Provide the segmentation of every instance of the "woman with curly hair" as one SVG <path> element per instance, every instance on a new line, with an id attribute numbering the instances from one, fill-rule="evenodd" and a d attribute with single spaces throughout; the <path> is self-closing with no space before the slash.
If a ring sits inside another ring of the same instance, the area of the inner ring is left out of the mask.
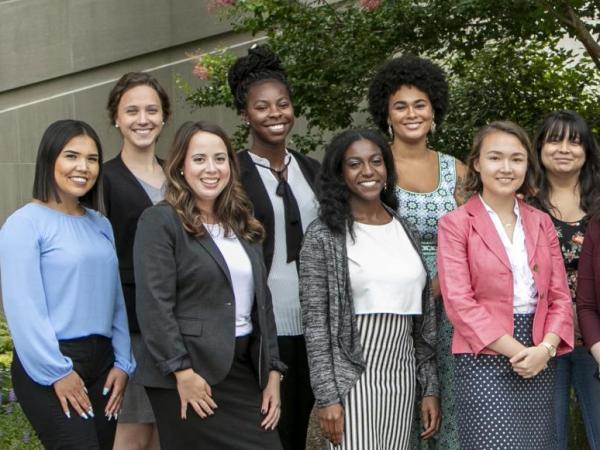
<path id="1" fill-rule="evenodd" d="M 436 64 L 426 59 L 411 55 L 405 55 L 386 62 L 378 71 L 371 82 L 368 96 L 369 110 L 376 125 L 389 136 L 395 163 L 395 169 L 398 181 L 394 188 L 399 202 L 399 214 L 417 229 L 420 235 L 422 252 L 432 280 L 432 294 L 438 298 L 440 293 L 435 261 L 436 255 L 437 222 L 439 218 L 465 201 L 463 182 L 466 172 L 464 164 L 452 156 L 436 151 L 428 147 L 428 137 L 442 124 L 448 105 L 448 86 L 443 70 Z M 441 429 L 438 399 L 430 397 L 421 405 L 420 424 L 417 428 L 422 439 L 427 439 L 439 431 L 433 442 L 423 443 L 426 448 L 457 449 L 458 445 L 452 390 L 453 364 L 450 348 L 452 328 L 446 316 L 440 299 L 437 303 L 438 342 L 436 350 L 440 382 L 441 408 Z"/>
<path id="2" fill-rule="evenodd" d="M 281 358 L 289 368 L 282 383 L 282 415 L 278 429 L 285 450 L 304 450 L 309 418 L 314 402 L 309 378 L 305 344 L 302 332 L 297 273 L 298 254 L 306 227 L 317 216 L 317 203 L 314 190 L 314 181 L 319 168 L 318 162 L 287 147 L 286 140 L 294 124 L 294 109 L 286 73 L 278 58 L 267 46 L 257 46 L 250 49 L 247 55 L 236 60 L 229 72 L 228 80 L 237 110 L 249 128 L 252 142 L 249 149 L 238 153 L 241 171 L 241 181 L 253 204 L 255 216 L 263 225 L 267 234 L 263 244 L 265 262 L 268 272 L 268 284 L 271 290 Z"/>
<path id="3" fill-rule="evenodd" d="M 379 134 L 368 130 L 348 130 L 335 137 L 327 148 L 319 181 L 320 216 L 307 229 L 300 255 L 300 296 L 312 385 L 318 407 L 321 430 L 330 443 L 330 448 L 383 450 L 409 448 L 417 386 L 421 397 L 438 396 L 435 356 L 435 305 L 417 237 L 397 212 L 398 201 L 394 192 L 396 180 L 393 157 L 389 146 Z"/>
<path id="4" fill-rule="evenodd" d="M 145 387 L 156 418 L 162 450 L 203 449 L 225 450 L 244 449 L 263 450 L 282 449 L 275 429 L 280 415 L 280 376 L 285 367 L 279 360 L 274 319 L 260 244 L 264 231 L 259 222 L 252 217 L 250 204 L 238 180 L 239 170 L 235 154 L 226 135 L 219 127 L 203 122 L 186 122 L 178 130 L 165 165 L 166 185 L 165 201 L 147 209 L 140 218 L 134 244 L 134 261 L 136 285 L 136 307 L 143 343 L 140 349 L 138 380 Z"/>
<path id="5" fill-rule="evenodd" d="M 572 111 L 556 111 L 547 116 L 535 137 L 534 148 L 541 162 L 541 173 L 539 187 L 534 204 L 550 215 L 557 232 L 574 308 L 577 288 L 578 266 L 589 216 L 600 204 L 600 159 L 596 142 L 588 125 L 580 115 Z M 600 448 L 600 384 L 593 376 L 598 364 L 584 346 L 577 319 L 575 321 L 576 345 L 573 352 L 557 358 L 556 388 L 554 392 L 559 449 L 566 450 L 569 442 L 568 431 L 571 388 L 575 389 L 586 429 L 588 442 L 591 448 Z"/>

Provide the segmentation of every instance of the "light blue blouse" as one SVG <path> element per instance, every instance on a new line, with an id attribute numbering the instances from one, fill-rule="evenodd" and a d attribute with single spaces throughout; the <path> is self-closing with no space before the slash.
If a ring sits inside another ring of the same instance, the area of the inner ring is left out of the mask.
<path id="1" fill-rule="evenodd" d="M 125 306 L 119 276 L 112 229 L 108 220 L 98 212 L 86 208 L 84 216 L 68 215 L 40 204 L 29 203 L 10 216 L 0 231 L 0 269 L 4 310 L 16 351 L 28 375 L 39 384 L 50 385 L 72 371 L 72 361 L 60 352 L 58 340 L 72 339 L 96 334 L 111 338 L 115 355 L 115 366 L 131 375 L 136 365 L 132 355 Z"/>

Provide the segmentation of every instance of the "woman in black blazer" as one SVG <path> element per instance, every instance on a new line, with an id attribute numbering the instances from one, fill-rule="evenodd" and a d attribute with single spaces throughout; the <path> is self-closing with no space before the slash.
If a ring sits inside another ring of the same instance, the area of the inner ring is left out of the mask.
<path id="1" fill-rule="evenodd" d="M 134 246 L 137 314 L 144 345 L 138 360 L 137 380 L 145 386 L 157 420 L 162 450 L 177 449 L 280 449 L 281 445 L 275 429 L 280 415 L 280 377 L 285 367 L 279 360 L 274 319 L 260 243 L 264 233 L 262 226 L 251 214 L 251 206 L 238 181 L 239 170 L 235 154 L 226 135 L 219 127 L 203 122 L 185 122 L 178 131 L 165 166 L 167 181 L 165 201 L 145 211 L 140 218 Z"/>
<path id="2" fill-rule="evenodd" d="M 239 58 L 230 69 L 228 79 L 236 108 L 248 126 L 252 140 L 250 149 L 238 153 L 241 170 L 241 182 L 252 202 L 255 216 L 265 228 L 266 235 L 263 245 L 265 264 L 268 271 L 268 283 L 273 296 L 274 313 L 277 327 L 279 347 L 282 361 L 289 367 L 282 385 L 282 415 L 279 428 L 279 433 L 285 450 L 304 450 L 309 418 L 314 402 L 310 381 L 300 308 L 297 265 L 299 252 L 304 232 L 308 226 L 317 216 L 317 203 L 314 185 L 320 165 L 317 161 L 286 147 L 286 141 L 294 123 L 294 111 L 286 73 L 276 55 L 268 47 L 258 46 L 250 49 L 247 56 Z"/>
<path id="3" fill-rule="evenodd" d="M 128 316 L 133 352 L 137 355 L 141 340 L 135 310 L 135 289 L 133 263 L 133 245 L 138 219 L 145 209 L 163 199 L 165 177 L 162 168 L 162 161 L 156 157 L 156 142 L 170 114 L 170 103 L 167 94 L 155 78 L 146 73 L 132 72 L 122 76 L 112 89 L 108 97 L 107 109 L 111 122 L 121 134 L 123 140 L 120 154 L 103 165 L 104 198 L 107 216 L 114 230 L 121 280 Z M 144 389 L 133 378 L 127 387 L 116 433 L 114 450 L 159 450 L 154 416 Z"/>

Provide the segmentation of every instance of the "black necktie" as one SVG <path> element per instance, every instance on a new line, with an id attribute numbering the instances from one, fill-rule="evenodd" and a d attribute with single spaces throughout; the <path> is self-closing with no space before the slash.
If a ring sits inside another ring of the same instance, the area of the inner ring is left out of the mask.
<path id="1" fill-rule="evenodd" d="M 284 175 L 293 157 L 290 155 L 283 168 L 279 170 L 274 169 L 269 166 L 254 161 L 255 165 L 268 169 L 275 175 L 278 180 L 278 184 L 276 190 L 276 195 L 282 197 L 284 209 L 284 216 L 286 233 L 287 263 L 298 260 L 301 245 L 303 236 L 300 211 L 296 200 L 291 188 Z"/>

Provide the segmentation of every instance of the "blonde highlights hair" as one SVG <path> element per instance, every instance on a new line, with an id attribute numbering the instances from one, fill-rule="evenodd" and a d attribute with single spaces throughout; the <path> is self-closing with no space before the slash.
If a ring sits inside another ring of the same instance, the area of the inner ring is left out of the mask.
<path id="1" fill-rule="evenodd" d="M 199 132 L 205 132 L 213 134 L 222 139 L 226 146 L 231 175 L 228 183 L 215 201 L 214 213 L 216 220 L 223 226 L 226 236 L 232 233 L 250 242 L 260 242 L 264 237 L 264 229 L 258 220 L 253 217 L 251 203 L 239 181 L 239 166 L 236 155 L 226 134 L 220 127 L 211 123 L 202 121 L 187 121 L 178 128 L 168 155 L 165 166 L 166 186 L 165 201 L 173 207 L 182 222 L 184 229 L 191 234 L 198 237 L 204 237 L 206 233 L 202 219 L 202 213 L 196 204 L 195 194 L 183 176 L 183 168 L 189 145 L 194 135 Z"/>

